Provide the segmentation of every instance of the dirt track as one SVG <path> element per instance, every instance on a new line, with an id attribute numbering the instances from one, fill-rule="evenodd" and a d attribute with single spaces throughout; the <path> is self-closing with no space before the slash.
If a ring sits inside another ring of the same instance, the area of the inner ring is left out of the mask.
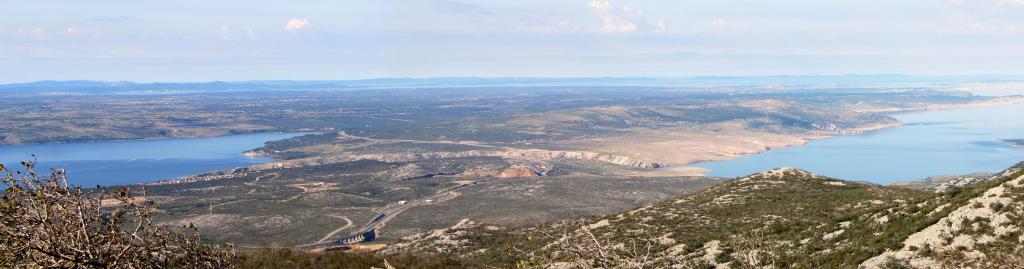
<path id="1" fill-rule="evenodd" d="M 334 237 L 338 234 L 352 226 L 353 222 L 349 219 L 346 217 L 339 217 L 347 222 L 346 223 L 346 224 L 339 228 L 334 230 L 326 235 L 318 241 L 316 242 L 323 242 L 328 240 Z"/>

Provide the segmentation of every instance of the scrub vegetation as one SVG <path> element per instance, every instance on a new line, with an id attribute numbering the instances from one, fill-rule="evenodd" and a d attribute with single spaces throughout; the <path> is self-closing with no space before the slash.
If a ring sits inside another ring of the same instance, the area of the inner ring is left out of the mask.
<path id="1" fill-rule="evenodd" d="M 71 185 L 61 171 L 52 171 L 48 176 L 36 174 L 33 162 L 23 162 L 23 169 L 12 171 L 0 166 L 0 170 L 4 191 L 0 207 L 0 267 L 11 268 L 217 268 L 232 267 L 236 261 L 236 254 L 233 246 L 209 244 L 203 241 L 195 227 L 171 227 L 155 224 L 151 217 L 156 208 L 145 201 L 145 196 L 137 197 L 132 195 L 132 191 L 120 188 L 110 191 L 102 189 L 85 190 Z"/>

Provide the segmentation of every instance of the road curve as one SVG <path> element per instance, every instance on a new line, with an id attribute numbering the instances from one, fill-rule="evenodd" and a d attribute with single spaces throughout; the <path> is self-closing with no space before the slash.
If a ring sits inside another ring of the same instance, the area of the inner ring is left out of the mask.
<path id="1" fill-rule="evenodd" d="M 320 243 L 328 240 L 340 233 L 344 230 L 352 226 L 353 223 L 349 218 L 345 217 L 339 217 L 342 218 L 345 222 L 346 220 L 346 224 L 339 228 L 338 228 L 331 232 L 326 235 L 318 241 L 316 243 Z"/>
<path id="2" fill-rule="evenodd" d="M 379 234 L 379 229 L 386 225 L 386 223 L 406 210 L 415 206 L 429 203 L 426 201 L 441 201 L 442 198 L 450 199 L 455 197 L 452 193 L 457 190 L 489 181 L 489 179 L 479 180 L 443 189 L 432 195 L 401 204 L 393 204 L 374 210 L 380 213 L 372 218 L 355 232 L 345 236 L 330 239 L 334 234 L 351 225 L 351 220 L 345 219 L 350 223 L 342 228 L 340 228 L 329 234 L 322 239 L 314 243 L 298 246 L 301 248 L 329 248 L 349 245 L 355 243 L 367 242 L 375 240 L 377 236 L 372 236 L 368 237 L 367 234 Z"/>

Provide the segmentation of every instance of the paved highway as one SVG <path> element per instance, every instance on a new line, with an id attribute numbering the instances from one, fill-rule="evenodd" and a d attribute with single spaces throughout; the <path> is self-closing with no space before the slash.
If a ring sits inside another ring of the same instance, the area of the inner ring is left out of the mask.
<path id="1" fill-rule="evenodd" d="M 380 213 L 372 218 L 353 233 L 333 239 L 299 246 L 299 248 L 323 249 L 330 248 L 334 248 L 358 243 L 374 241 L 379 233 L 381 228 L 385 226 L 387 222 L 410 208 L 420 205 L 445 201 L 453 198 L 457 196 L 454 191 L 489 181 L 491 179 L 484 179 L 443 189 L 432 195 L 403 203 L 396 202 L 384 207 L 373 210 Z"/>

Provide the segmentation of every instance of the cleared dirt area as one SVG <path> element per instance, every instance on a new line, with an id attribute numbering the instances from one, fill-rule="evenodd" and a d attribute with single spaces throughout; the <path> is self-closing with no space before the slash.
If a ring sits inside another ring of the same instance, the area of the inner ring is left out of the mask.
<path id="1" fill-rule="evenodd" d="M 672 165 L 685 165 L 703 161 L 726 160 L 743 155 L 759 153 L 770 149 L 801 145 L 812 139 L 826 138 L 822 136 L 749 131 L 737 126 L 724 125 L 711 131 L 701 130 L 665 130 L 645 129 L 633 130 L 630 134 L 620 137 L 606 137 L 564 142 L 564 146 L 619 156 L 623 156 Z"/>
<path id="2" fill-rule="evenodd" d="M 129 202 L 136 205 L 141 205 L 149 201 L 157 203 L 164 203 L 173 201 L 174 199 L 173 197 L 161 196 L 137 196 L 132 198 Z M 101 207 L 110 207 L 117 206 L 121 205 L 122 201 L 117 199 L 108 198 L 101 200 Z"/>
<path id="3" fill-rule="evenodd" d="M 338 189 L 338 183 L 319 182 L 312 182 L 308 183 L 301 183 L 293 184 L 289 185 L 289 186 L 301 189 L 305 193 L 310 193 L 328 191 Z"/>

